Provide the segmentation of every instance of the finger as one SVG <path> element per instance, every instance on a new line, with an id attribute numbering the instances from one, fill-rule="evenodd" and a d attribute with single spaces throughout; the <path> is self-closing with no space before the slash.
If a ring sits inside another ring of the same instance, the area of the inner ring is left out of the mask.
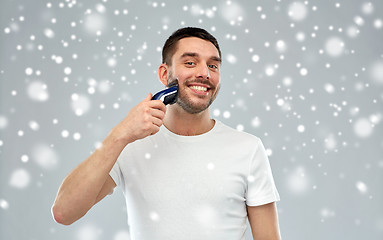
<path id="1" fill-rule="evenodd" d="M 150 92 L 143 101 L 143 102 L 150 101 L 152 97 L 152 95 Z"/>
<path id="2" fill-rule="evenodd" d="M 150 110 L 150 114 L 154 117 L 162 120 L 164 118 L 165 114 L 163 111 L 158 109 L 153 108 Z"/>
<path id="3" fill-rule="evenodd" d="M 152 109 L 153 108 L 163 111 L 165 114 L 166 110 L 166 107 L 164 103 L 160 100 L 154 100 L 150 102 L 149 105 Z"/>
<path id="4" fill-rule="evenodd" d="M 158 131 L 159 133 L 160 127 L 156 126 L 153 128 L 153 130 L 150 135 L 153 135 L 157 133 Z"/>
<path id="5" fill-rule="evenodd" d="M 153 125 L 155 125 L 157 127 L 161 127 L 163 123 L 163 121 L 161 119 L 153 117 L 152 120 Z"/>

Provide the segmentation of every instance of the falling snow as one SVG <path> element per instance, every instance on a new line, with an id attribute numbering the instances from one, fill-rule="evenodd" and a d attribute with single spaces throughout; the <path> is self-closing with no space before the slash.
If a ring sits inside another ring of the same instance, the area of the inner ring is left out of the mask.
<path id="1" fill-rule="evenodd" d="M 290 4 L 290 5 L 288 8 L 288 16 L 294 21 L 301 21 L 305 19 L 308 13 L 307 12 L 307 6 L 302 2 L 297 1 Z"/>
<path id="2" fill-rule="evenodd" d="M 30 183 L 30 175 L 28 171 L 24 169 L 17 169 L 13 171 L 10 177 L 9 184 L 11 186 L 20 189 L 26 188 Z"/>
<path id="3" fill-rule="evenodd" d="M 296 194 L 300 194 L 307 193 L 307 191 L 309 187 L 309 180 L 305 173 L 305 169 L 302 167 L 298 167 L 288 176 L 287 181 L 287 185 L 290 190 L 291 191 Z"/>
<path id="4" fill-rule="evenodd" d="M 76 239 L 81 240 L 98 240 L 102 234 L 102 230 L 98 227 L 93 225 L 88 224 L 83 226 L 77 231 L 76 238 Z"/>
<path id="5" fill-rule="evenodd" d="M 9 208 L 9 204 L 6 200 L 2 199 L 0 199 L 0 208 L 5 209 L 3 210 L 7 210 Z"/>
<path id="6" fill-rule="evenodd" d="M 367 186 L 364 182 L 360 181 L 357 181 L 355 185 L 357 189 L 360 193 L 365 194 L 368 190 Z"/>
<path id="7" fill-rule="evenodd" d="M 119 231 L 121 232 L 117 232 L 114 237 L 113 240 L 128 240 L 132 239 L 130 237 L 130 235 L 128 231 Z"/>
<path id="8" fill-rule="evenodd" d="M 344 42 L 338 37 L 330 37 L 330 38 L 326 40 L 325 47 L 326 52 L 329 56 L 333 57 L 337 57 L 341 55 L 343 53 L 344 49 Z"/>
<path id="9" fill-rule="evenodd" d="M 35 162 L 41 167 L 47 170 L 53 170 L 57 165 L 59 161 L 58 156 L 54 149 L 50 147 L 45 144 L 39 144 L 34 146 L 31 150 L 31 154 Z"/>
<path id="10" fill-rule="evenodd" d="M 90 101 L 88 96 L 86 95 L 80 95 L 76 93 L 74 93 L 73 95 L 72 93 L 71 100 L 72 100 L 71 105 L 72 109 L 77 116 L 81 116 L 87 112 L 88 112 L 91 106 L 91 101 Z"/>
<path id="11" fill-rule="evenodd" d="M 30 99 L 35 101 L 44 102 L 48 100 L 49 99 L 49 95 L 48 91 L 47 86 L 46 84 L 40 81 L 34 81 L 27 85 L 27 93 Z"/>
<path id="12" fill-rule="evenodd" d="M 373 80 L 377 83 L 383 85 L 383 60 L 380 60 L 373 63 L 372 64 L 370 68 L 370 75 Z"/>

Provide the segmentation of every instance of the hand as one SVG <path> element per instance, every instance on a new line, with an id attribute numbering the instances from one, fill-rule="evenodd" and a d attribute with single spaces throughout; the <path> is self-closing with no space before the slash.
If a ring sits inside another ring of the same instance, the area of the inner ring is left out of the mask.
<path id="1" fill-rule="evenodd" d="M 165 115 L 166 109 L 165 105 L 162 101 L 158 100 L 151 100 L 153 94 L 148 94 L 146 98 L 141 102 L 129 111 L 128 115 L 112 130 L 115 136 L 119 139 L 123 139 L 127 144 L 136 140 L 141 139 L 154 134 L 158 132 L 163 123 L 163 119 Z"/>

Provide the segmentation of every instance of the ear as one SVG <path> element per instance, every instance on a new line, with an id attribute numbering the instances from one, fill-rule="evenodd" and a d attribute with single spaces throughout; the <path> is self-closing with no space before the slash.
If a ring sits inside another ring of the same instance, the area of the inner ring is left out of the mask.
<path id="1" fill-rule="evenodd" d="M 168 83 L 168 76 L 169 70 L 169 66 L 165 64 L 161 64 L 158 69 L 158 75 L 159 79 L 163 85 L 164 84 L 166 87 Z"/>

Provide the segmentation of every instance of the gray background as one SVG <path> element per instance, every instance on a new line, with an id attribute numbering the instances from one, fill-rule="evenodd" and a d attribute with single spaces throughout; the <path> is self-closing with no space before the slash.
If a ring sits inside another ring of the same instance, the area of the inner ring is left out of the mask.
<path id="1" fill-rule="evenodd" d="M 367 239 L 374 240 L 383 239 L 383 196 L 382 192 L 383 150 L 382 128 L 383 100 L 383 1 L 296 1 L 277 0 L 267 1 L 110 1 L 52 1 L 2 0 L 0 4 L 0 232 L 0 239 L 70 239 L 93 240 L 110 239 L 117 240 L 128 239 L 125 203 L 120 189 L 97 205 L 81 220 L 69 227 L 60 226 L 52 220 L 50 208 L 58 188 L 66 174 L 89 155 L 112 128 L 148 93 L 163 89 L 156 75 L 162 44 L 173 31 L 182 26 L 196 26 L 205 28 L 219 39 L 223 53 L 222 90 L 211 108 L 213 117 L 235 128 L 257 135 L 262 139 L 269 154 L 275 180 L 282 200 L 278 204 L 281 232 L 284 239 Z"/>

